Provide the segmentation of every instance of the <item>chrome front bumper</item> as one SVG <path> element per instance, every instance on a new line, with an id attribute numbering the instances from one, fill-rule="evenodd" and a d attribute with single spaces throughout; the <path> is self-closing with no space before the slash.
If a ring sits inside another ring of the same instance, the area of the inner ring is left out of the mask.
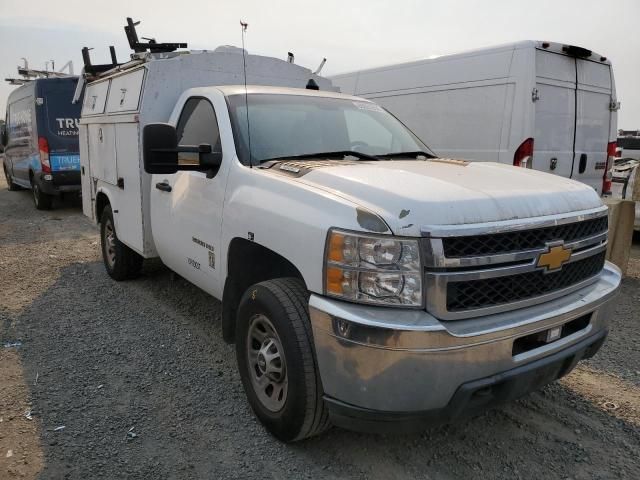
<path id="1" fill-rule="evenodd" d="M 589 344 L 589 338 L 602 340 L 606 334 L 608 319 L 614 314 L 612 301 L 617 292 L 621 279 L 620 271 L 608 261 L 596 282 L 560 298 L 526 308 L 463 320 L 441 321 L 425 311 L 405 310 L 357 305 L 312 295 L 309 302 L 316 354 L 323 387 L 327 400 L 341 405 L 374 412 L 410 414 L 445 409 L 462 385 L 505 372 L 519 372 L 518 368 L 539 362 L 546 357 L 557 357 L 579 344 Z M 514 355 L 514 340 L 548 330 L 590 315 L 586 326 L 560 339 Z"/>

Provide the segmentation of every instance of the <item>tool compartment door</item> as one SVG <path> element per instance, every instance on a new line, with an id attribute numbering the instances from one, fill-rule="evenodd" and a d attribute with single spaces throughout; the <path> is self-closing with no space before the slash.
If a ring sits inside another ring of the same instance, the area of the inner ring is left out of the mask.
<path id="1" fill-rule="evenodd" d="M 607 145 L 609 141 L 610 124 L 612 117 L 610 106 L 612 99 L 612 80 L 609 65 L 579 58 L 576 60 L 577 74 L 577 90 L 575 156 L 572 178 L 592 186 L 596 191 L 600 192 L 607 159 Z"/>
<path id="2" fill-rule="evenodd" d="M 105 110 L 106 101 L 109 89 L 110 80 L 106 80 L 88 85 L 85 92 L 81 114 L 83 116 L 96 115 L 103 114 Z"/>
<path id="3" fill-rule="evenodd" d="M 94 215 L 95 209 L 94 205 L 95 197 L 95 192 L 93 192 L 90 174 L 90 161 L 88 145 L 88 126 L 83 124 L 79 128 L 79 146 L 80 154 L 81 176 L 82 200 L 83 211 L 84 215 L 95 221 Z"/>
<path id="4" fill-rule="evenodd" d="M 139 123 L 119 123 L 115 125 L 116 141 L 117 176 L 121 181 L 118 191 L 118 212 L 116 216 L 116 225 L 119 239 L 131 248 L 142 254 L 144 250 L 141 187 L 139 149 Z"/>
<path id="5" fill-rule="evenodd" d="M 115 124 L 90 124 L 88 127 L 88 147 L 90 162 L 90 171 L 91 177 L 98 179 L 113 185 L 117 185 L 117 179 L 115 129 Z"/>
<path id="6" fill-rule="evenodd" d="M 141 68 L 130 73 L 112 79 L 107 104 L 107 112 L 111 113 L 130 112 L 138 110 L 138 107 L 143 84 L 145 69 Z"/>

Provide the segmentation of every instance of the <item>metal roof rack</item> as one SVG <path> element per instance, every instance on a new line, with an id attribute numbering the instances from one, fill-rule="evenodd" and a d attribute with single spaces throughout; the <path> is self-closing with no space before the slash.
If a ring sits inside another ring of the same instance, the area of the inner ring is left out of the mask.
<path id="1" fill-rule="evenodd" d="M 141 42 L 138 37 L 136 26 L 140 24 L 140 21 L 133 21 L 131 17 L 127 17 L 127 25 L 124 26 L 125 33 L 130 47 L 134 52 L 131 56 L 131 60 L 141 60 L 147 52 L 152 54 L 163 53 L 169 53 L 181 48 L 187 48 L 187 43 L 159 43 L 153 38 L 141 37 L 147 42 Z M 81 50 L 84 64 L 84 74 L 91 79 L 101 76 L 131 62 L 122 63 L 118 63 L 114 46 L 110 46 L 111 63 L 105 64 L 92 64 L 89 52 L 91 48 L 85 47 Z"/>
<path id="2" fill-rule="evenodd" d="M 29 68 L 27 59 L 23 57 L 24 66 L 17 66 L 18 75 L 23 78 L 5 78 L 5 81 L 12 85 L 22 85 L 31 81 L 42 78 L 63 78 L 74 77 L 73 70 L 73 65 L 72 61 L 67 62 L 59 71 L 54 71 L 55 65 L 54 59 L 46 63 L 45 70 L 41 70 Z M 50 63 L 51 65 L 51 70 L 48 69 Z M 63 72 L 67 69 L 68 73 Z"/>

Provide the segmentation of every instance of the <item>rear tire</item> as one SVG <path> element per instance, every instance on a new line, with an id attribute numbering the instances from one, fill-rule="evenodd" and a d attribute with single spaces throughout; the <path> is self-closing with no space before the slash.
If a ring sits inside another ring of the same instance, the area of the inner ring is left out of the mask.
<path id="1" fill-rule="evenodd" d="M 292 442 L 320 434 L 330 427 L 328 412 L 322 397 L 323 393 L 313 346 L 312 334 L 308 311 L 308 293 L 302 281 L 293 277 L 262 282 L 251 286 L 241 299 L 238 310 L 236 330 L 236 353 L 239 371 L 249 403 L 258 418 L 272 435 L 284 442 Z"/>
<path id="2" fill-rule="evenodd" d="M 52 207 L 53 197 L 43 192 L 37 183 L 32 176 L 31 181 L 32 195 L 36 209 L 41 210 L 50 210 Z"/>
<path id="3" fill-rule="evenodd" d="M 17 191 L 21 189 L 21 187 L 14 183 L 11 176 L 10 176 L 5 165 L 3 165 L 4 174 L 5 176 L 6 182 L 8 186 L 8 190 L 13 191 Z"/>
<path id="4" fill-rule="evenodd" d="M 139 275 L 143 262 L 143 258 L 124 244 L 117 238 L 112 210 L 109 204 L 104 209 L 101 218 L 100 235 L 101 233 L 101 248 L 103 257 L 103 261 L 108 274 L 116 281 L 120 281 L 134 278 Z"/>

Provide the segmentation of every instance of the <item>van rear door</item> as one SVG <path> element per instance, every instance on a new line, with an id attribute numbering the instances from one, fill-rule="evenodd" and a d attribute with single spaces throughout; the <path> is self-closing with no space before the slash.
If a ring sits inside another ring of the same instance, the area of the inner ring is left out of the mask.
<path id="1" fill-rule="evenodd" d="M 536 50 L 536 83 L 532 98 L 535 102 L 535 128 L 533 162 L 532 168 L 569 178 L 571 174 L 574 154 L 575 101 L 575 60 L 571 57 L 542 50 Z"/>
<path id="2" fill-rule="evenodd" d="M 535 108 L 535 127 L 533 168 L 577 180 L 593 187 L 598 193 L 602 193 L 602 183 L 607 160 L 607 148 L 611 131 L 615 130 L 615 125 L 611 124 L 613 117 L 610 107 L 613 100 L 613 83 L 610 64 L 588 58 L 600 59 L 599 55 L 578 47 L 563 47 L 554 43 L 550 50 L 536 49 L 536 84 L 534 92 Z"/>
<path id="3" fill-rule="evenodd" d="M 577 86 L 576 99 L 577 99 L 575 145 L 575 151 L 572 178 L 592 186 L 597 192 L 602 193 L 602 182 L 607 160 L 607 148 L 610 137 L 612 114 L 610 107 L 613 99 L 612 78 L 610 65 L 576 57 Z"/>
<path id="4" fill-rule="evenodd" d="M 59 79 L 47 79 L 38 81 L 38 86 L 36 94 L 36 107 L 38 123 L 37 129 L 39 138 L 46 138 L 54 184 L 60 185 L 79 184 L 80 180 L 80 164 L 78 135 L 80 111 L 82 103 L 71 104 L 78 78 L 61 78 Z"/>

